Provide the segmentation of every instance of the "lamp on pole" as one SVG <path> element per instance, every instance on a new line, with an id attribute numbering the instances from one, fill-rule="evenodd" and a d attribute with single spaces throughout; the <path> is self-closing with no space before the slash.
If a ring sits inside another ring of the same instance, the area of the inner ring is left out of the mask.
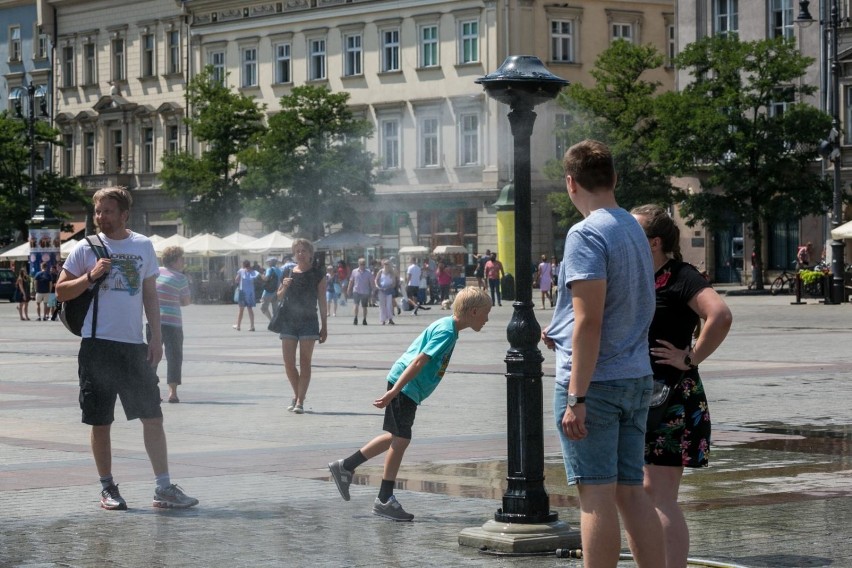
<path id="1" fill-rule="evenodd" d="M 577 537 L 549 506 L 549 499 L 544 486 L 544 449 L 543 438 L 542 355 L 537 346 L 542 331 L 535 317 L 532 299 L 531 250 L 531 181 L 530 140 L 536 116 L 533 107 L 553 99 L 569 82 L 550 73 L 538 58 L 533 56 L 509 56 L 497 70 L 477 80 L 489 96 L 510 107 L 508 117 L 513 137 L 514 165 L 514 180 L 516 299 L 513 304 L 514 312 L 507 329 L 507 336 L 510 346 L 506 356 L 508 462 L 507 489 L 494 519 L 479 529 L 464 529 L 459 538 L 460 544 L 487 548 L 507 552 L 533 552 L 571 546 L 570 539 Z"/>
<path id="2" fill-rule="evenodd" d="M 833 200 L 831 218 L 832 231 L 842 224 L 843 189 L 841 175 L 841 149 L 839 111 L 840 69 L 838 35 L 840 28 L 840 19 L 837 0 L 830 0 L 829 16 L 827 20 L 821 20 L 824 13 L 822 2 L 820 2 L 820 24 L 830 50 L 831 68 L 829 86 L 829 112 L 832 118 L 832 128 L 826 139 L 820 143 L 819 152 L 823 158 L 831 161 L 833 165 Z M 833 305 L 843 303 L 844 291 L 844 240 L 832 236 L 831 249 L 832 253 L 831 266 L 832 273 L 830 298 Z M 802 28 L 810 26 L 814 21 L 809 11 L 810 0 L 799 0 L 800 12 L 795 21 Z M 820 49 L 821 58 L 825 50 Z"/>
<path id="3" fill-rule="evenodd" d="M 35 204 L 37 192 L 36 169 L 36 146 L 35 137 L 36 105 L 39 106 L 41 116 L 47 116 L 47 90 L 43 85 L 37 86 L 31 80 L 23 87 L 17 87 L 10 93 L 9 99 L 17 115 L 27 121 L 29 147 L 30 151 L 29 168 L 30 185 L 29 190 L 29 212 L 31 218 L 35 213 Z"/>

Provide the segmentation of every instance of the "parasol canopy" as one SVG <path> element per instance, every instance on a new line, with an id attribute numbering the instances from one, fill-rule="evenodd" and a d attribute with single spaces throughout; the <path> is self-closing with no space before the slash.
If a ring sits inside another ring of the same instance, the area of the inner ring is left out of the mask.
<path id="1" fill-rule="evenodd" d="M 459 245 L 439 245 L 433 249 L 433 254 L 445 255 L 454 254 L 467 254 L 468 252 L 467 248 Z"/>
<path id="2" fill-rule="evenodd" d="M 232 242 L 241 245 L 245 245 L 251 242 L 256 240 L 256 237 L 242 233 L 238 231 L 236 231 L 224 237 L 223 236 L 224 240 Z M 244 246 L 242 250 L 246 250 Z"/>
<path id="3" fill-rule="evenodd" d="M 202 233 L 193 237 L 182 245 L 186 257 L 208 257 L 229 256 L 237 253 L 242 248 L 238 244 L 228 241 L 209 233 Z"/>
<path id="4" fill-rule="evenodd" d="M 364 248 L 378 246 L 382 244 L 382 239 L 378 237 L 374 237 L 360 232 L 347 230 L 341 231 L 328 235 L 314 242 L 314 245 L 317 250 L 336 250 L 356 248 Z"/>
<path id="5" fill-rule="evenodd" d="M 157 254 L 161 254 L 164 249 L 170 246 L 182 246 L 190 239 L 178 234 L 176 234 L 161 240 L 154 242 L 154 249 Z"/>
<path id="6" fill-rule="evenodd" d="M 0 259 L 9 260 L 26 260 L 29 258 L 30 250 L 29 242 L 25 242 L 0 254 Z"/>
<path id="7" fill-rule="evenodd" d="M 293 238 L 277 230 L 262 237 L 255 239 L 248 243 L 243 244 L 243 249 L 253 253 L 264 254 L 276 251 L 285 251 L 290 252 L 292 248 Z"/>
<path id="8" fill-rule="evenodd" d="M 429 253 L 429 249 L 427 247 L 418 245 L 409 246 L 401 247 L 398 251 L 399 254 L 424 255 Z"/>
<path id="9" fill-rule="evenodd" d="M 851 221 L 839 226 L 831 231 L 831 237 L 834 239 L 847 239 L 852 238 L 852 221 Z"/>

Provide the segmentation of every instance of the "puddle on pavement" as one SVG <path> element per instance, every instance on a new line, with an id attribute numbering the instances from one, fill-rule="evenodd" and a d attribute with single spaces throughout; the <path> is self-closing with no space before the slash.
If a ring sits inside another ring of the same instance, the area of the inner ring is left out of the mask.
<path id="1" fill-rule="evenodd" d="M 852 426 L 793 426 L 779 423 L 744 424 L 746 429 L 756 435 L 741 443 L 727 443 L 713 448 L 709 468 L 686 471 L 681 486 L 681 499 L 685 510 L 697 510 L 802 501 L 852 495 L 852 486 L 849 482 L 849 471 L 852 467 Z M 404 464 L 396 486 L 401 489 L 454 496 L 501 500 L 506 487 L 506 459 L 461 462 L 442 462 L 422 464 Z M 577 508 L 576 490 L 567 486 L 561 455 L 547 455 L 545 459 L 545 484 L 552 507 Z M 378 487 L 381 482 L 382 464 L 364 464 L 354 476 L 353 484 Z"/>

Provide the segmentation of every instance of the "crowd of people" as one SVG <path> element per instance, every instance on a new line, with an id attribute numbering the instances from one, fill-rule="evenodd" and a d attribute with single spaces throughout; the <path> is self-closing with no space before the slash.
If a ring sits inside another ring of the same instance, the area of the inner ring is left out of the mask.
<path id="1" fill-rule="evenodd" d="M 569 148 L 563 160 L 568 196 L 584 218 L 567 232 L 563 262 L 543 254 L 533 271 L 543 308 L 554 307 L 551 320 L 542 331 L 542 344 L 555 352 L 554 416 L 568 483 L 578 488 L 584 564 L 615 567 L 619 559 L 621 521 L 637 567 L 686 567 L 690 535 L 677 499 L 684 469 L 708 466 L 711 428 L 707 399 L 697 367 L 723 343 L 733 320 L 727 305 L 695 268 L 681 259 L 679 229 L 663 207 L 648 204 L 628 212 L 618 206 L 614 191 L 617 178 L 609 148 L 589 139 Z M 150 240 L 126 228 L 131 196 L 124 189 L 106 188 L 94 194 L 95 214 L 108 255 L 101 259 L 82 244 L 70 254 L 54 287 L 59 300 L 71 300 L 94 285 L 102 311 L 87 314 L 78 358 L 82 420 L 91 426 L 92 451 L 101 484 L 101 505 L 106 509 L 127 509 L 112 475 L 110 432 L 116 399 L 120 397 L 127 419 L 141 419 L 145 444 L 155 476 L 153 506 L 185 508 L 199 503 L 170 480 L 156 367 L 166 349 L 169 402 L 178 402 L 183 346 L 181 307 L 191 302 L 180 247 L 166 249 L 159 269 Z M 363 257 L 350 272 L 345 263 L 317 265 L 311 241 L 296 238 L 288 261 L 279 269 L 277 258 L 268 258 L 266 271 L 245 262 L 235 277 L 238 331 L 245 310 L 254 331 L 255 282 L 260 283 L 262 311 L 278 331 L 286 376 L 292 389 L 288 411 L 304 414 L 314 347 L 327 341 L 329 312 L 352 301 L 355 325 L 367 325 L 367 308 L 378 306 L 380 324 L 391 326 L 405 304 L 414 312 L 447 300 L 452 279 L 444 262 L 413 259 L 402 275 L 388 258 L 369 267 Z M 479 257 L 475 273 L 480 285 L 460 289 L 451 305 L 452 314 L 432 321 L 388 370 L 386 390 L 372 404 L 384 411 L 383 432 L 346 457 L 327 464 L 341 497 L 348 501 L 355 470 L 370 459 L 385 454 L 382 480 L 372 513 L 397 521 L 413 520 L 394 495 L 396 476 L 411 439 L 416 410 L 441 382 L 461 330 L 481 331 L 493 306 L 501 303 L 499 282 L 504 271 L 495 254 L 489 251 Z M 140 284 L 128 293 L 109 293 L 119 283 L 114 271 Z M 142 311 L 148 320 L 147 345 L 142 338 Z"/>

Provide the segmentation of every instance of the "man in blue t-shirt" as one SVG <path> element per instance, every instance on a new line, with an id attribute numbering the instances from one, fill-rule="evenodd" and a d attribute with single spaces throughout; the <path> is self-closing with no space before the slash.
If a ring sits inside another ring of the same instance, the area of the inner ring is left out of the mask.
<path id="1" fill-rule="evenodd" d="M 581 537 L 586 565 L 616 567 L 621 547 L 619 513 L 623 518 L 631 550 L 638 566 L 665 566 L 665 549 L 661 524 L 651 501 L 643 489 L 645 428 L 652 389 L 650 358 L 646 336 L 655 310 L 654 273 L 650 249 L 643 229 L 629 213 L 619 207 L 615 199 L 616 176 L 611 151 L 601 142 L 586 140 L 569 148 L 563 160 L 569 198 L 585 219 L 569 229 L 558 279 L 561 289 L 550 325 L 541 332 L 545 345 L 556 352 L 556 377 L 554 409 L 569 485 L 577 484 L 581 511 Z"/>
<path id="2" fill-rule="evenodd" d="M 47 306 L 50 294 L 53 290 L 53 279 L 48 269 L 48 264 L 45 262 L 41 262 L 40 269 L 34 276 L 36 292 L 37 321 L 48 321 L 49 310 Z M 44 317 L 42 317 L 42 306 L 44 306 Z"/>
<path id="3" fill-rule="evenodd" d="M 385 408 L 384 433 L 376 437 L 349 457 L 329 463 L 328 467 L 343 499 L 350 500 L 349 488 L 355 468 L 372 458 L 387 452 L 379 495 L 373 503 L 373 514 L 397 521 L 410 521 L 414 516 L 404 510 L 393 494 L 396 477 L 405 451 L 411 440 L 413 423 L 418 405 L 435 390 L 445 373 L 460 331 L 467 328 L 479 332 L 487 321 L 491 306 L 490 297 L 478 287 L 468 287 L 458 293 L 453 304 L 453 316 L 442 318 L 433 323 L 413 341 L 408 349 L 393 365 L 387 377 L 387 391 L 372 404 L 378 408 Z"/>
<path id="4" fill-rule="evenodd" d="M 267 268 L 262 278 L 263 286 L 263 293 L 261 299 L 261 311 L 270 321 L 274 318 L 278 311 L 279 303 L 277 300 L 276 293 L 282 281 L 282 271 L 277 265 L 279 259 L 271 257 L 266 260 Z M 272 309 L 270 314 L 270 304 Z"/>

